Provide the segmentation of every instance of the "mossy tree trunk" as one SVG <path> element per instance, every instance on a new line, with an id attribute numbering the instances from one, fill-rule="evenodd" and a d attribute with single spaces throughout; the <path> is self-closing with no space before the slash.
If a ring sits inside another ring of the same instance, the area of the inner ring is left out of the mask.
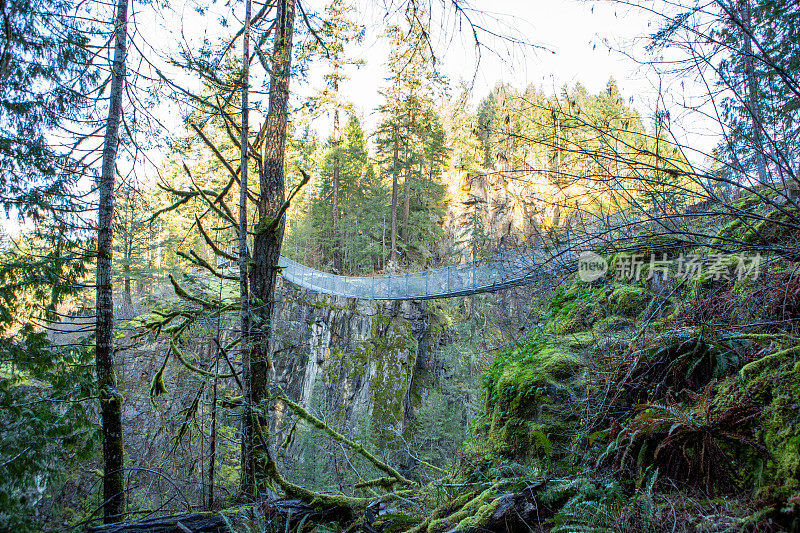
<path id="1" fill-rule="evenodd" d="M 393 151 L 392 180 L 391 213 L 391 231 L 390 229 L 391 250 L 390 261 L 394 266 L 397 262 L 397 214 L 398 192 L 398 175 L 399 171 L 398 164 L 398 151 L 396 126 L 395 128 L 395 145 Z"/>
<path id="2" fill-rule="evenodd" d="M 254 409 L 254 414 L 244 421 L 244 425 L 252 439 L 255 424 L 268 428 L 263 412 L 255 409 L 264 407 L 269 395 L 271 372 L 271 359 L 270 346 L 272 318 L 275 307 L 274 294 L 285 221 L 276 219 L 282 215 L 282 207 L 285 201 L 284 180 L 284 157 L 287 129 L 289 89 L 295 9 L 294 0 L 279 0 L 274 33 L 274 47 L 272 52 L 268 114 L 266 119 L 262 165 L 259 172 L 260 194 L 257 204 L 259 221 L 254 233 L 252 269 L 250 273 L 251 306 L 250 343 L 250 379 L 248 400 Z M 251 463 L 244 466 L 258 476 L 265 472 L 265 459 L 270 450 L 260 449 L 260 441 L 252 440 L 248 443 L 251 447 L 247 460 Z M 254 490 L 263 480 L 254 479 Z"/>
<path id="3" fill-rule="evenodd" d="M 251 421 L 252 412 L 250 388 L 251 379 L 250 364 L 250 342 L 249 337 L 250 319 L 248 277 L 249 259 L 247 240 L 248 166 L 249 130 L 249 48 L 251 9 L 251 0 L 246 0 L 243 38 L 241 136 L 239 219 L 239 249 L 238 254 L 240 293 L 240 347 L 242 359 L 243 389 L 243 407 L 241 453 L 242 470 L 241 487 L 244 493 L 252 493 L 254 486 L 254 475 L 252 458 L 253 432 Z"/>
<path id="4" fill-rule="evenodd" d="M 114 24 L 116 33 L 108 116 L 106 124 L 99 189 L 98 240 L 96 289 L 96 365 L 102 424 L 104 473 L 103 482 L 103 498 L 104 520 L 107 524 L 116 521 L 124 512 L 123 441 L 121 411 L 122 403 L 114 373 L 113 334 L 112 261 L 114 176 L 119 137 L 119 127 L 122 115 L 122 96 L 124 92 L 128 1 L 118 0 Z"/>

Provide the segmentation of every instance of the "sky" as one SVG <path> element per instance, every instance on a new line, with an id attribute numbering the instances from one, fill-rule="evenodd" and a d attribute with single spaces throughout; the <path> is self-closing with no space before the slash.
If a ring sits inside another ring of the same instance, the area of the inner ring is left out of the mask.
<path id="1" fill-rule="evenodd" d="M 458 30 L 452 11 L 445 15 L 433 13 L 438 27 L 432 28 L 433 42 L 441 70 L 449 79 L 455 94 L 462 80 L 473 85 L 472 103 L 477 104 L 499 82 L 522 89 L 533 83 L 548 93 L 558 92 L 564 85 L 583 84 L 591 94 L 604 90 L 610 77 L 614 77 L 624 98 L 644 116 L 646 125 L 653 114 L 660 84 L 652 72 L 631 58 L 646 58 L 643 46 L 647 36 L 655 31 L 657 23 L 638 11 L 605 0 L 471 0 L 467 5 L 474 9 L 468 12 L 473 21 L 497 32 L 526 42 L 529 46 L 511 46 L 506 41 L 480 36 L 485 45 L 478 64 L 471 32 Z M 153 4 L 136 4 L 135 22 L 137 46 L 146 52 L 148 47 L 160 51 L 161 59 L 152 54 L 150 58 L 179 82 L 191 86 L 193 81 L 171 69 L 166 61 L 179 42 L 196 51 L 205 39 L 214 41 L 238 25 L 230 10 L 243 16 L 243 1 L 219 2 L 199 13 L 195 6 L 207 0 L 172 2 L 167 9 Z M 379 118 L 376 110 L 382 101 L 381 89 L 386 87 L 388 46 L 382 36 L 386 18 L 386 3 L 396 9 L 389 17 L 398 17 L 401 0 L 352 0 L 358 2 L 357 21 L 366 27 L 365 40 L 353 54 L 366 60 L 365 66 L 350 71 L 351 79 L 342 86 L 342 93 L 347 95 L 365 124 L 365 131 L 374 130 Z M 170 130 L 164 138 L 183 134 L 180 114 L 166 101 L 153 110 Z M 316 65 L 305 82 L 293 81 L 292 89 L 300 99 L 322 87 L 325 65 Z M 688 133 L 679 141 L 707 152 L 717 143 L 716 136 Z M 321 116 L 310 123 L 322 140 L 331 133 L 331 117 Z M 674 100 L 699 89 L 689 81 L 681 79 L 680 88 L 676 85 L 667 88 Z M 151 163 L 145 173 L 152 175 L 168 152 L 163 146 L 147 154 Z M 327 0 L 303 0 L 307 13 L 321 12 Z M 222 29 L 218 20 L 223 16 L 229 18 L 230 28 Z M 704 129 L 695 116 L 687 121 L 696 129 Z M 263 81 L 253 80 L 253 87 L 264 86 Z M 462 19 L 461 30 L 468 30 Z"/>
<path id="2" fill-rule="evenodd" d="M 580 83 L 594 94 L 604 89 L 610 77 L 615 77 L 623 95 L 645 115 L 655 99 L 655 85 L 637 63 L 613 50 L 621 49 L 643 55 L 638 37 L 650 33 L 653 24 L 640 14 L 609 2 L 562 0 L 476 0 L 470 3 L 477 10 L 485 10 L 485 15 L 475 17 L 491 27 L 527 41 L 531 46 L 510 46 L 497 40 L 487 39 L 486 45 L 494 51 L 484 50 L 478 64 L 471 34 L 467 31 L 455 36 L 451 25 L 440 33 L 448 37 L 435 39 L 436 50 L 441 56 L 441 68 L 456 89 L 461 79 L 474 85 L 473 104 L 478 103 L 497 83 L 506 83 L 521 89 L 531 84 L 541 87 L 546 93 L 557 92 L 562 86 Z M 374 4 L 362 1 L 360 8 L 361 22 L 367 26 L 367 34 L 362 47 L 366 65 L 350 73 L 352 79 L 344 85 L 344 91 L 369 124 L 375 120 L 375 110 L 381 102 L 380 88 L 385 87 L 387 47 L 380 37 L 380 28 L 373 23 L 380 15 Z M 317 126 L 319 132 L 330 131 L 326 120 L 320 119 Z M 309 79 L 309 86 L 321 87 L 322 79 Z"/>
<path id="3" fill-rule="evenodd" d="M 531 46 L 511 46 L 506 42 L 481 35 L 484 47 L 478 64 L 473 37 L 464 20 L 455 18 L 452 8 L 442 11 L 441 5 L 451 6 L 455 0 L 432 0 L 434 22 L 431 32 L 440 70 L 450 80 L 451 92 L 456 94 L 462 80 L 473 86 L 472 103 L 476 104 L 500 82 L 522 89 L 532 84 L 539 87 L 547 94 L 557 93 L 565 85 L 580 83 L 591 93 L 602 92 L 611 76 L 615 79 L 624 98 L 642 114 L 646 126 L 652 123 L 660 84 L 666 101 L 683 102 L 687 95 L 703 93 L 705 88 L 687 80 L 673 80 L 670 86 L 633 58 L 648 59 L 644 46 L 661 21 L 649 19 L 645 10 L 632 8 L 610 0 L 457 0 L 474 22 L 500 34 L 524 41 Z M 186 0 L 172 3 L 167 7 L 144 4 L 136 16 L 138 38 L 160 51 L 162 65 L 180 43 L 197 53 L 204 41 L 215 42 L 240 27 L 244 0 L 218 0 L 209 6 L 209 0 Z M 367 29 L 365 39 L 351 54 L 366 61 L 364 67 L 350 69 L 351 79 L 341 87 L 364 122 L 366 132 L 374 131 L 379 119 L 377 109 L 382 102 L 381 89 L 388 85 L 386 63 L 390 51 L 382 33 L 387 21 L 398 22 L 405 0 L 350 0 L 356 4 L 356 21 Z M 324 86 L 322 76 L 328 70 L 326 65 L 318 63 L 311 66 L 307 80 L 293 80 L 291 88 L 297 103 Z M 717 143 L 717 136 L 687 133 L 678 141 L 707 152 Z M 320 138 L 325 139 L 332 132 L 331 117 L 321 116 L 310 122 Z M 305 13 L 313 20 L 316 13 L 322 13 L 328 0 L 301 0 Z M 165 64 L 164 71 L 191 86 L 192 80 Z M 166 121 L 179 124 L 180 114 L 166 108 L 162 113 Z M 696 130 L 708 130 L 695 115 L 685 122 Z M 251 85 L 255 89 L 266 86 L 266 80 L 253 79 Z M 663 0 L 646 0 L 644 5 L 655 6 Z M 222 28 L 218 20 L 227 18 L 228 28 Z M 671 124 L 676 131 L 681 132 L 680 124 Z M 182 132 L 177 126 L 172 132 Z"/>
<path id="4" fill-rule="evenodd" d="M 455 92 L 462 80 L 473 85 L 473 103 L 477 104 L 499 82 L 523 89 L 532 83 L 548 93 L 557 92 L 565 85 L 583 84 L 590 92 L 596 93 L 604 89 L 610 77 L 614 77 L 624 97 L 646 117 L 653 115 L 659 81 L 630 57 L 646 58 L 643 48 L 647 36 L 655 31 L 656 23 L 637 10 L 605 0 L 461 0 L 461 4 L 473 8 L 468 12 L 472 20 L 498 33 L 526 41 L 530 46 L 509 46 L 506 42 L 480 35 L 487 48 L 482 50 L 480 63 L 477 63 L 473 37 L 462 19 L 460 32 L 451 8 L 444 14 L 433 12 L 436 25 L 431 32 L 441 71 L 448 77 Z M 367 130 L 373 129 L 378 119 L 376 110 L 382 101 L 380 90 L 386 86 L 388 46 L 382 36 L 386 20 L 388 3 L 389 20 L 398 20 L 403 0 L 353 0 L 357 6 L 357 21 L 367 29 L 364 41 L 352 54 L 366 60 L 364 67 L 350 69 L 351 79 L 341 87 L 365 122 Z M 231 17 L 231 7 L 240 18 L 243 14 L 243 1 L 220 2 L 198 14 L 193 6 L 204 0 L 171 3 L 169 10 L 160 9 L 157 15 L 145 7 L 137 17 L 139 32 L 164 52 L 179 42 L 187 43 L 196 50 L 205 38 L 213 40 L 239 26 L 240 22 Z M 319 64 L 311 68 L 307 81 L 293 81 L 292 90 L 301 98 L 322 87 L 326 65 Z M 313 19 L 313 14 L 322 12 L 327 0 L 303 0 L 304 11 Z M 324 139 L 331 130 L 330 118 L 320 117 L 311 124 Z M 227 17 L 231 28 L 220 29 L 218 18 Z M 433 6 L 450 5 L 451 0 L 434 1 Z"/>

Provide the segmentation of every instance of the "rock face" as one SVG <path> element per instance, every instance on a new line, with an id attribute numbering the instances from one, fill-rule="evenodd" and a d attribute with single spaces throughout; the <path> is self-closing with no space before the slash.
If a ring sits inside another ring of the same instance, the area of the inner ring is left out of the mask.
<path id="1" fill-rule="evenodd" d="M 276 332 L 275 381 L 289 396 L 307 406 L 314 400 L 324 402 L 320 406 L 346 427 L 353 428 L 367 414 L 389 425 L 402 428 L 409 420 L 427 369 L 428 346 L 433 340 L 430 331 L 430 317 L 427 304 L 419 301 L 381 302 L 326 296 L 283 283 L 279 291 L 279 308 Z"/>
<path id="2" fill-rule="evenodd" d="M 588 191 L 578 184 L 560 185 L 549 173 L 529 170 L 493 170 L 482 174 L 452 171 L 445 176 L 450 200 L 444 223 L 446 238 L 443 246 L 462 251 L 465 260 L 470 260 L 470 244 L 483 242 L 483 246 L 489 250 L 523 244 L 534 244 L 554 230 L 562 231 L 574 222 L 575 215 L 567 199 Z"/>

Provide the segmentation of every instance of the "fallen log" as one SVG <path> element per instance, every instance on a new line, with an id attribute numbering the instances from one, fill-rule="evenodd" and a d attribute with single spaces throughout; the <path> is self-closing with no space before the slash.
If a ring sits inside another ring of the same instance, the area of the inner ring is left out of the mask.
<path id="1" fill-rule="evenodd" d="M 293 525 L 303 520 L 307 523 L 329 522 L 336 519 L 341 510 L 316 508 L 298 499 L 270 499 L 254 504 L 249 504 L 238 508 L 214 512 L 201 512 L 157 517 L 139 520 L 92 526 L 87 529 L 88 533 L 226 533 L 230 531 L 228 523 L 234 525 L 251 520 L 262 520 L 275 521 L 285 525 L 287 519 Z"/>
<path id="2" fill-rule="evenodd" d="M 218 533 L 228 533 L 229 530 L 222 516 L 218 514 L 204 513 L 196 513 L 173 516 L 160 517 L 131 522 L 125 522 L 89 527 L 87 532 L 94 533 Z"/>

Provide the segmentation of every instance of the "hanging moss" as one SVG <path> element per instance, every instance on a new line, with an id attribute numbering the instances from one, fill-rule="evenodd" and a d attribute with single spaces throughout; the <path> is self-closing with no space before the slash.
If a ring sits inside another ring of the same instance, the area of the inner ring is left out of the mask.
<path id="1" fill-rule="evenodd" d="M 457 525 L 455 529 L 459 531 L 463 531 L 470 530 L 474 528 L 480 528 L 487 523 L 497 509 L 502 499 L 497 498 L 480 506 L 474 515 L 462 519 Z"/>
<path id="2" fill-rule="evenodd" d="M 219 379 L 233 377 L 234 374 L 216 374 L 198 367 L 189 362 L 181 350 L 177 346 L 173 340 L 170 344 L 171 351 L 186 368 L 205 377 L 215 377 Z"/>
<path id="3" fill-rule="evenodd" d="M 377 468 L 395 479 L 397 483 L 409 485 L 414 483 L 403 476 L 393 468 L 376 457 L 364 448 L 361 444 L 351 440 L 336 431 L 313 415 L 300 405 L 284 396 L 280 399 L 299 416 L 315 427 L 323 431 L 336 440 L 348 446 L 363 456 Z"/>
<path id="4" fill-rule="evenodd" d="M 154 407 L 156 406 L 155 399 L 162 394 L 166 394 L 168 392 L 163 381 L 163 374 L 167 363 L 169 359 L 169 354 L 167 354 L 160 368 L 151 380 L 150 393 L 151 402 Z"/>

